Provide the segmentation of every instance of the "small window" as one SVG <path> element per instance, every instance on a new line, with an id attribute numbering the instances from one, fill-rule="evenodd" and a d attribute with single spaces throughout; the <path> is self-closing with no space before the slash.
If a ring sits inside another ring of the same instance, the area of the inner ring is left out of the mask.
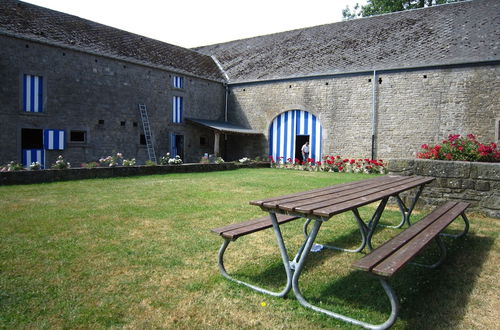
<path id="1" fill-rule="evenodd" d="M 178 88 L 180 89 L 184 88 L 184 78 L 179 76 L 173 76 L 173 86 L 174 88 Z"/>
<path id="2" fill-rule="evenodd" d="M 28 112 L 38 113 L 43 112 L 43 90 L 44 84 L 43 77 L 34 75 L 24 74 L 23 79 L 23 111 Z"/>
<path id="3" fill-rule="evenodd" d="M 126 121 L 121 121 L 120 124 L 122 127 L 126 126 Z"/>
<path id="4" fill-rule="evenodd" d="M 133 127 L 138 127 L 138 123 L 137 122 L 133 122 Z"/>
<path id="5" fill-rule="evenodd" d="M 82 143 L 86 142 L 86 131 L 70 131 L 70 142 L 77 142 Z"/>
<path id="6" fill-rule="evenodd" d="M 207 141 L 206 137 L 202 136 L 201 138 L 200 136 L 200 146 L 205 146 L 207 145 Z"/>
<path id="7" fill-rule="evenodd" d="M 172 119 L 173 123 L 180 123 L 182 122 L 183 102 L 183 97 L 179 96 L 173 96 L 173 115 Z"/>
<path id="8" fill-rule="evenodd" d="M 140 137 L 140 145 L 146 145 L 146 139 L 144 134 L 141 134 Z"/>
<path id="9" fill-rule="evenodd" d="M 104 120 L 100 119 L 99 121 L 98 119 L 98 123 L 99 125 L 103 125 L 104 124 Z"/>

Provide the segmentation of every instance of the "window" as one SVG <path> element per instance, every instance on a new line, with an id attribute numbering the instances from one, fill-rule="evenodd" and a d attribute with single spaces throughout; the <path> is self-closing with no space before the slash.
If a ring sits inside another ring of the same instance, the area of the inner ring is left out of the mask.
<path id="1" fill-rule="evenodd" d="M 63 130 L 48 129 L 44 130 L 44 149 L 49 150 L 64 150 L 65 148 L 65 131 Z"/>
<path id="2" fill-rule="evenodd" d="M 43 112 L 43 77 L 41 76 L 32 75 L 24 74 L 23 79 L 23 111 L 27 112 L 31 112 L 38 113 Z"/>
<path id="3" fill-rule="evenodd" d="M 172 119 L 173 123 L 180 123 L 182 122 L 183 102 L 183 97 L 179 96 L 173 96 L 173 115 Z"/>
<path id="4" fill-rule="evenodd" d="M 70 131 L 70 142 L 78 142 L 82 143 L 86 142 L 86 131 Z"/>
<path id="5" fill-rule="evenodd" d="M 180 89 L 184 88 L 184 78 L 182 77 L 177 76 L 173 76 L 173 86 L 174 88 L 178 88 Z"/>
<path id="6" fill-rule="evenodd" d="M 144 134 L 141 134 L 140 137 L 140 145 L 146 145 L 146 139 Z"/>

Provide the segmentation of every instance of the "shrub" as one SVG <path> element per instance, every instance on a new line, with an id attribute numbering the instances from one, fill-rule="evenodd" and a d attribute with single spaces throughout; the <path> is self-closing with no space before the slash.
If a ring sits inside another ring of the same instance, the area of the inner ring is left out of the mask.
<path id="1" fill-rule="evenodd" d="M 113 167 L 118 166 L 121 160 L 123 160 L 123 154 L 121 153 L 116 153 L 115 155 L 111 156 L 104 157 L 99 159 L 99 163 L 107 167 Z"/>
<path id="2" fill-rule="evenodd" d="M 417 153 L 417 158 L 427 159 L 442 160 L 474 161 L 487 162 L 500 162 L 500 154 L 495 143 L 485 144 L 480 143 L 473 134 L 468 134 L 467 137 L 462 137 L 457 134 L 450 134 L 446 140 L 443 140 L 441 144 L 432 145 L 424 144 L 420 147 L 425 151 Z"/>
<path id="3" fill-rule="evenodd" d="M 90 169 L 94 168 L 99 167 L 99 163 L 95 162 L 90 162 L 88 163 L 82 163 L 81 166 L 82 167 Z"/>
<path id="4" fill-rule="evenodd" d="M 123 166 L 127 167 L 136 165 L 136 161 L 135 158 L 133 158 L 129 160 L 127 159 L 123 159 L 122 164 Z"/>
<path id="5" fill-rule="evenodd" d="M 56 161 L 51 167 L 53 169 L 67 169 L 71 167 L 70 163 L 65 160 L 64 159 L 62 155 L 59 155 Z"/>
<path id="6" fill-rule="evenodd" d="M 11 162 L 7 164 L 0 168 L 0 172 L 7 172 L 24 170 L 23 166 L 17 162 L 11 161 Z"/>
<path id="7" fill-rule="evenodd" d="M 29 166 L 30 170 L 40 170 L 41 168 L 41 164 L 38 162 L 31 162 L 33 163 Z"/>

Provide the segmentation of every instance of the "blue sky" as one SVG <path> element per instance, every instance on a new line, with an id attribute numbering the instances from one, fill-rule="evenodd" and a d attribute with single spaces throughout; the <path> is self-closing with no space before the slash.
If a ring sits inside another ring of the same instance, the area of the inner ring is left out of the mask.
<path id="1" fill-rule="evenodd" d="M 364 4 L 367 0 L 181 0 L 25 0 L 24 1 L 81 17 L 118 28 L 167 42 L 176 45 L 188 48 L 267 34 L 340 21 L 342 20 L 342 10 L 348 5 L 352 6 L 357 2 Z"/>

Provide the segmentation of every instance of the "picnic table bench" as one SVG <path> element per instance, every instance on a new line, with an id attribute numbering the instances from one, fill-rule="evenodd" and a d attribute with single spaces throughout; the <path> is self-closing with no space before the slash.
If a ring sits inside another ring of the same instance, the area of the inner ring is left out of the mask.
<path id="1" fill-rule="evenodd" d="M 322 188 L 283 196 L 252 201 L 250 205 L 255 205 L 268 212 L 269 216 L 264 217 L 214 229 L 212 230 L 225 239 L 219 251 L 218 257 L 219 269 L 226 278 L 266 294 L 283 297 L 292 289 L 299 302 L 304 306 L 337 319 L 372 329 L 386 329 L 395 322 L 399 306 L 396 295 L 387 280 L 406 265 L 426 246 L 433 240 L 437 242 L 441 252 L 441 260 L 427 267 L 436 267 L 444 261 L 445 248 L 439 237 L 444 229 L 460 215 L 464 219 L 465 227 L 461 235 L 447 235 L 457 237 L 465 235 L 469 227 L 469 223 L 464 211 L 470 204 L 461 202 L 450 202 L 435 210 L 423 219 L 411 226 L 410 216 L 425 184 L 435 179 L 428 177 L 408 177 L 387 175 L 380 177 Z M 323 247 L 352 252 L 361 252 L 366 246 L 372 252 L 356 262 L 353 266 L 378 277 L 391 303 L 391 313 L 387 321 L 379 325 L 371 324 L 323 309 L 308 302 L 300 292 L 299 279 L 309 252 L 313 246 L 321 225 L 334 215 L 352 210 L 361 235 L 361 245 L 356 249 L 351 250 L 325 245 Z M 223 257 L 229 243 L 239 238 L 272 227 L 274 231 L 287 277 L 287 281 L 283 290 L 276 292 L 233 278 L 225 270 Z M 407 223 L 410 227 L 378 248 L 373 250 L 371 239 L 390 196 L 396 199 L 402 214 L 402 224 Z M 289 258 L 279 226 L 299 218 L 305 218 L 304 230 L 305 240 L 292 261 Z M 367 223 L 360 216 L 358 208 L 377 201 L 381 201 L 370 219 Z M 417 192 L 408 208 L 398 194 L 417 187 Z M 314 220 L 312 231 L 307 231 L 308 225 Z"/>

